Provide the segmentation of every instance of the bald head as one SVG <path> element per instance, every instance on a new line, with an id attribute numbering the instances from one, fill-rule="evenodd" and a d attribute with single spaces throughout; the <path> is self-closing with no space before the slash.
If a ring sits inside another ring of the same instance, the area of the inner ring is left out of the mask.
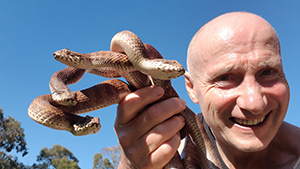
<path id="1" fill-rule="evenodd" d="M 189 46 L 188 53 L 187 62 L 188 70 L 193 77 L 200 72 L 195 73 L 195 67 L 201 67 L 203 66 L 216 55 L 222 55 L 222 53 L 237 52 L 244 52 L 238 47 L 241 45 L 248 45 L 250 49 L 253 45 L 258 44 L 262 44 L 268 48 L 272 48 L 273 52 L 278 52 L 280 55 L 280 47 L 278 38 L 276 33 L 272 26 L 264 19 L 257 15 L 251 13 L 245 12 L 233 12 L 231 13 L 224 14 L 212 20 L 203 26 L 195 35 L 192 39 Z"/>

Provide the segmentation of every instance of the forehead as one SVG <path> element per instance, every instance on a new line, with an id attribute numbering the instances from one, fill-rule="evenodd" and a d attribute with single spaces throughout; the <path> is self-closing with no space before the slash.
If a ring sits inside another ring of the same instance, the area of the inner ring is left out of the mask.
<path id="1" fill-rule="evenodd" d="M 259 22 L 259 23 L 252 25 L 246 25 L 248 24 L 234 26 L 230 25 L 225 25 L 218 29 L 214 29 L 208 30 L 206 34 L 199 39 L 199 46 L 203 47 L 200 49 L 198 48 L 199 55 L 204 62 L 206 63 L 223 58 L 227 55 L 228 59 L 233 57 L 244 56 L 243 59 L 252 59 L 255 55 L 266 56 L 280 56 L 280 47 L 276 32 L 269 24 Z"/>
<path id="2" fill-rule="evenodd" d="M 202 72 L 205 72 L 205 74 L 210 75 L 224 73 L 229 72 L 234 70 L 243 71 L 257 71 L 257 69 L 262 69 L 268 67 L 274 67 L 282 69 L 282 65 L 281 61 L 280 50 L 278 39 L 276 34 L 268 29 L 261 28 L 260 30 L 254 29 L 235 30 L 229 27 L 230 28 L 225 27 L 225 28 L 219 30 L 214 38 L 210 38 L 210 43 L 205 44 L 208 50 L 202 51 L 202 55 L 200 54 L 196 62 L 201 63 L 197 67 L 201 65 Z"/>
<path id="3" fill-rule="evenodd" d="M 268 27 L 257 27 L 251 28 L 246 26 L 242 29 L 239 27 L 225 27 L 214 32 L 215 36 L 209 39 L 208 43 L 213 45 L 208 46 L 210 54 L 205 56 L 211 57 L 220 55 L 231 52 L 240 53 L 247 53 L 251 52 L 255 50 L 268 50 L 275 54 L 280 53 L 279 42 L 276 33 L 272 28 Z"/>
<path id="4" fill-rule="evenodd" d="M 234 64 L 247 65 L 272 65 L 271 62 L 277 63 L 281 64 L 280 51 L 280 44 L 276 33 L 272 26 L 265 20 L 259 16 L 248 14 L 230 14 L 218 18 L 210 22 L 201 28 L 193 39 L 189 51 L 188 63 L 192 74 L 195 67 L 198 74 L 206 68 L 209 70 L 219 64 L 226 63 L 225 66 Z M 230 68 L 235 66 L 226 66 Z"/>
<path id="5" fill-rule="evenodd" d="M 221 74 L 236 71 L 240 72 L 240 73 L 249 71 L 250 72 L 256 72 L 262 69 L 267 68 L 273 68 L 282 69 L 282 64 L 280 55 L 274 53 L 269 51 L 270 50 L 254 50 L 254 51 L 247 53 L 229 53 L 216 57 L 213 59 L 208 60 L 204 67 L 203 66 L 204 72 L 208 75 Z"/>

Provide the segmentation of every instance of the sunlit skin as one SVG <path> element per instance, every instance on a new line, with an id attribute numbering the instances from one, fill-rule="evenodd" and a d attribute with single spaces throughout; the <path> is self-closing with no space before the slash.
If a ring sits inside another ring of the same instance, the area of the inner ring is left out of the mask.
<path id="1" fill-rule="evenodd" d="M 231 168 L 265 168 L 283 164 L 287 161 L 295 163 L 297 159 L 297 154 L 288 155 L 282 160 L 273 161 L 283 153 L 282 151 L 277 152 L 275 144 L 270 144 L 274 138 L 275 141 L 283 138 L 276 137 L 277 131 L 287 125 L 282 123 L 287 111 L 289 100 L 289 87 L 283 71 L 280 53 L 279 42 L 275 31 L 269 23 L 260 17 L 247 13 L 231 13 L 220 17 L 205 25 L 197 34 L 193 39 L 190 45 L 188 56 L 188 65 L 190 73 L 186 73 L 186 83 L 188 92 L 191 98 L 195 103 L 199 103 L 204 117 L 211 128 L 216 138 L 218 147 L 222 157 L 226 164 Z M 265 160 L 273 156 L 274 157 L 271 161 Z"/>
<path id="2" fill-rule="evenodd" d="M 290 90 L 283 71 L 279 41 L 276 33 L 270 24 L 262 18 L 253 14 L 242 12 L 234 12 L 219 16 L 201 28 L 196 34 L 189 45 L 187 62 L 189 71 L 185 74 L 186 82 L 186 87 L 191 99 L 197 104 L 199 103 L 205 119 L 209 125 L 216 139 L 218 149 L 223 160 L 229 168 L 247 169 L 272 168 L 293 168 L 300 155 L 300 132 L 299 128 L 283 121 L 288 109 Z M 162 88 L 155 86 L 140 89 L 126 96 L 118 106 L 115 128 L 122 149 L 121 158 L 118 168 L 155 168 L 160 169 L 164 167 L 174 155 L 180 143 L 180 137 L 179 132 L 185 124 L 183 117 L 178 115 L 186 106 L 184 100 L 177 98 L 171 98 L 153 105 L 140 114 L 139 111 L 149 104 L 159 99 L 163 94 Z"/>
<path id="3" fill-rule="evenodd" d="M 181 116 L 173 116 L 184 110 L 186 106 L 184 101 L 179 98 L 172 98 L 159 103 L 155 104 L 140 114 L 137 112 L 147 105 L 157 100 L 163 96 L 164 92 L 161 87 L 154 86 L 143 88 L 126 96 L 119 105 L 115 124 L 115 128 L 121 147 L 122 145 L 121 158 L 118 168 L 121 169 L 125 169 L 140 168 L 151 169 L 155 168 L 160 169 L 166 165 L 174 155 L 180 144 L 180 139 L 179 130 L 183 128 L 184 124 L 184 118 Z"/>

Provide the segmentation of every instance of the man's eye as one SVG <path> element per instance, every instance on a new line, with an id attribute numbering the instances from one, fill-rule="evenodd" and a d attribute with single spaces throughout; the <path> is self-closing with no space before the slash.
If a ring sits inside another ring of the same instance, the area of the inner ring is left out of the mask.
<path id="1" fill-rule="evenodd" d="M 217 87 L 225 89 L 227 89 L 237 86 L 240 82 L 238 76 L 232 75 L 234 74 L 223 74 L 225 75 L 221 75 L 214 79 L 214 83 L 216 86 Z"/>
<path id="2" fill-rule="evenodd" d="M 262 76 L 266 76 L 275 75 L 276 73 L 276 71 L 272 69 L 265 69 L 267 70 L 263 70 L 261 73 Z"/>
<path id="3" fill-rule="evenodd" d="M 273 70 L 264 70 L 262 73 L 262 75 L 269 75 L 273 73 Z"/>
<path id="4" fill-rule="evenodd" d="M 217 81 L 226 81 L 230 80 L 230 77 L 227 75 L 222 75 L 218 77 L 214 80 Z"/>

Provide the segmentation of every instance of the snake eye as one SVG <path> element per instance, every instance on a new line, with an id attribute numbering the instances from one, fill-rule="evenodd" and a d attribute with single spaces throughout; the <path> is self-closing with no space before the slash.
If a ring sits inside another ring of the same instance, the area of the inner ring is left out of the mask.
<path id="1" fill-rule="evenodd" d="M 70 51 L 67 47 L 65 50 L 64 48 L 64 52 L 68 54 L 70 53 Z"/>

